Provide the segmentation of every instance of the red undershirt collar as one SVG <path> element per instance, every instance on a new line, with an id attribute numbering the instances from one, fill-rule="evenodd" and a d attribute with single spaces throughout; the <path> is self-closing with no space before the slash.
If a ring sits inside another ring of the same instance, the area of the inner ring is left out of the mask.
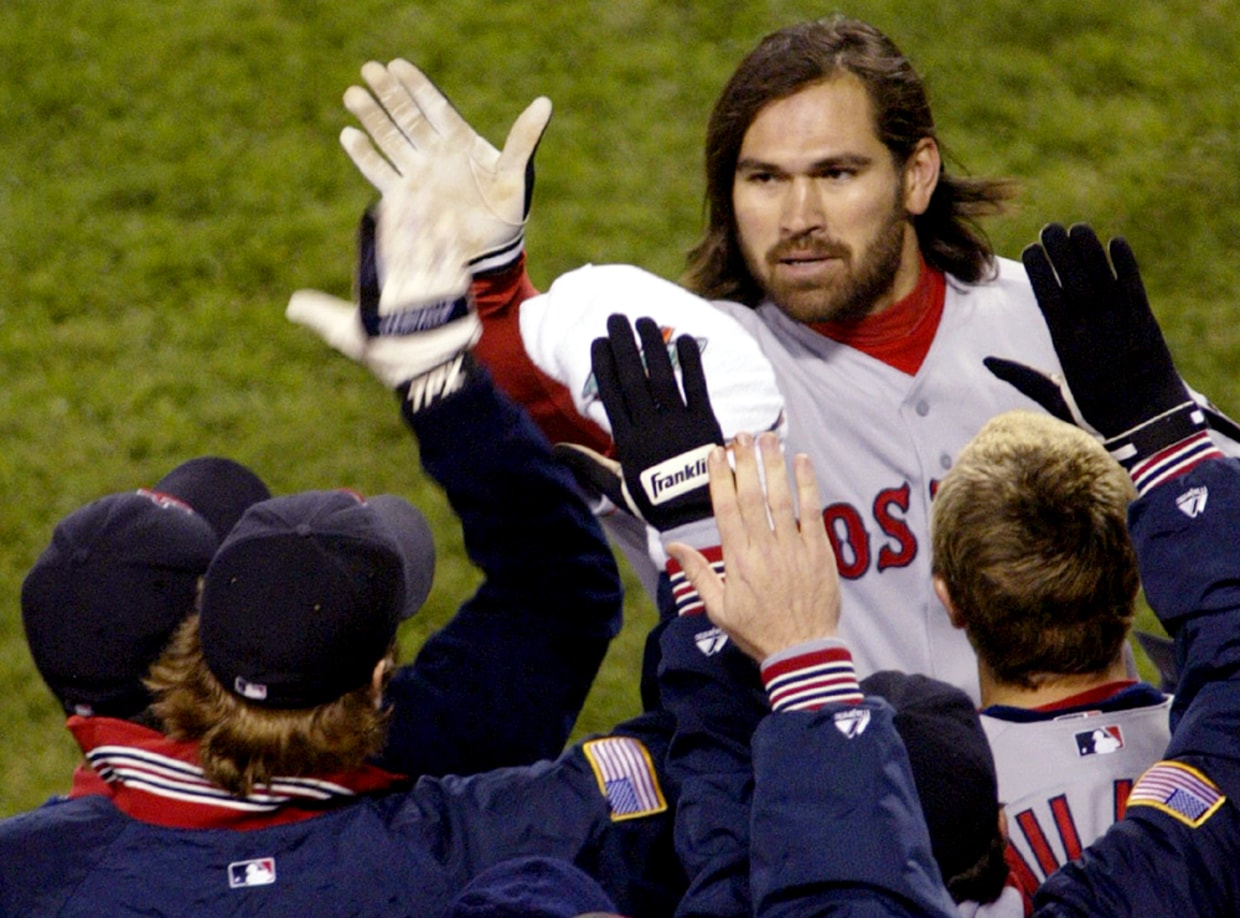
<path id="1" fill-rule="evenodd" d="M 1036 706 L 1033 710 L 1047 712 L 1085 706 L 1100 703 L 1109 699 L 1119 692 L 1136 684 L 1136 679 L 1126 679 L 1107 683 L 1048 704 Z"/>
<path id="2" fill-rule="evenodd" d="M 932 344 L 943 312 L 946 290 L 946 281 L 943 272 L 928 266 L 922 258 L 916 286 L 909 294 L 882 312 L 851 322 L 821 322 L 808 324 L 813 330 L 840 343 L 850 346 L 911 376 L 916 374 Z"/>

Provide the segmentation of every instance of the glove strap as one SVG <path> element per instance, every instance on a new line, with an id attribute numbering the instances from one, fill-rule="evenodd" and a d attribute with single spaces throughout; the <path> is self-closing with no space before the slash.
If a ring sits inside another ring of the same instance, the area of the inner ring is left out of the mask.
<path id="1" fill-rule="evenodd" d="M 761 664 L 761 676 L 773 711 L 812 711 L 831 703 L 857 703 L 863 700 L 850 651 L 842 639 L 828 638 L 796 645 L 770 656 Z"/>
<path id="2" fill-rule="evenodd" d="M 471 311 L 472 297 L 467 293 L 462 295 L 436 301 L 386 314 L 366 309 L 361 310 L 363 327 L 369 336 L 392 336 L 412 334 L 433 329 L 465 316 Z"/>
<path id="3" fill-rule="evenodd" d="M 515 264 L 524 251 L 524 234 L 523 229 L 518 232 L 516 236 L 504 245 L 477 256 L 469 260 L 467 267 L 471 275 L 475 278 L 484 275 L 494 274 L 507 270 Z"/>
<path id="4" fill-rule="evenodd" d="M 1223 456 L 1210 438 L 1203 410 L 1191 399 L 1121 434 L 1103 441 L 1110 454 L 1130 473 L 1140 497 L 1159 484 L 1186 473 L 1202 461 Z"/>

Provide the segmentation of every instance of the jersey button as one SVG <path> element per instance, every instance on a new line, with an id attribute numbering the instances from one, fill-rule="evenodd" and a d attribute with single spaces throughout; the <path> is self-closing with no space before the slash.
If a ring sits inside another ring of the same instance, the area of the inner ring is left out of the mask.
<path id="1" fill-rule="evenodd" d="M 940 455 L 940 464 L 943 469 L 946 470 L 950 469 L 952 465 L 952 457 L 947 453 L 945 452 Z"/>
<path id="2" fill-rule="evenodd" d="M 918 415 L 923 417 L 927 416 L 930 410 L 929 402 L 922 400 L 916 403 L 915 410 Z"/>

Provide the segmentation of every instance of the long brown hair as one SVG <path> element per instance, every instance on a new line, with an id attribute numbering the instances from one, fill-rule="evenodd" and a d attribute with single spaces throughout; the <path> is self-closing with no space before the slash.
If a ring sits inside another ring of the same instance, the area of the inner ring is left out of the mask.
<path id="1" fill-rule="evenodd" d="M 156 699 L 152 708 L 170 739 L 198 741 L 200 762 L 208 779 L 233 794 L 244 795 L 278 777 L 302 777 L 332 774 L 358 767 L 381 750 L 386 736 L 388 711 L 376 708 L 374 689 L 369 683 L 334 701 L 306 710 L 278 710 L 256 707 L 226 689 L 211 672 L 202 657 L 197 614 L 183 622 L 146 682 Z M 389 662 L 394 658 L 395 646 L 388 653 Z"/>
<path id="2" fill-rule="evenodd" d="M 763 106 L 847 71 L 865 84 L 875 114 L 876 132 L 901 168 L 923 138 L 938 139 L 924 83 L 900 50 L 879 29 L 858 20 L 837 16 L 793 25 L 766 36 L 740 64 L 716 102 L 708 124 L 706 140 L 706 193 L 707 229 L 701 241 L 690 251 L 682 284 L 699 295 L 757 305 L 765 293 L 747 268 L 741 251 L 732 200 L 734 174 L 744 136 Z M 1014 196 L 1017 187 L 1012 180 L 952 176 L 941 165 L 938 183 L 926 211 L 913 219 L 925 262 L 970 283 L 978 281 L 993 273 L 994 252 L 977 218 L 1002 212 L 1004 202 Z"/>

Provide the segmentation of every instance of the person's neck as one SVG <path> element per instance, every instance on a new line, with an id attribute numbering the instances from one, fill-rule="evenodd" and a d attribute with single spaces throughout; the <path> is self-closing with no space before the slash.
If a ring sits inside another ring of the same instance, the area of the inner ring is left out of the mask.
<path id="1" fill-rule="evenodd" d="M 986 664 L 979 662 L 980 697 L 983 708 L 998 705 L 1018 708 L 1033 709 L 1054 705 L 1072 697 L 1112 683 L 1131 681 L 1123 656 L 1119 655 L 1111 665 L 1102 671 L 1088 674 L 1054 675 L 1043 678 L 1036 687 L 1032 688 L 1000 681 Z"/>

